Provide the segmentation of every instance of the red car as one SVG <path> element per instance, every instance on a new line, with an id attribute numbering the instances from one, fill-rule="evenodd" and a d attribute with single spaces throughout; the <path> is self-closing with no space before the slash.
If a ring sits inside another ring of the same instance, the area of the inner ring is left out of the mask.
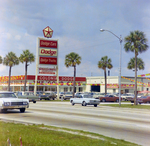
<path id="1" fill-rule="evenodd" d="M 119 97 L 117 97 L 113 95 L 107 95 L 104 97 L 99 97 L 100 101 L 103 102 L 119 102 Z M 122 101 L 122 98 L 121 99 Z"/>
<path id="2" fill-rule="evenodd" d="M 140 104 L 143 103 L 150 103 L 150 96 L 143 96 L 139 98 L 138 101 Z"/>

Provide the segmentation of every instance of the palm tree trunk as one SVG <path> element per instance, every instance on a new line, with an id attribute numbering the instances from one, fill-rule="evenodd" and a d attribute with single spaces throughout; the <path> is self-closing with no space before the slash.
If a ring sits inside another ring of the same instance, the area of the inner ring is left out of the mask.
<path id="1" fill-rule="evenodd" d="M 106 73 L 106 69 L 104 70 L 105 82 L 105 96 L 107 93 L 107 80 Z"/>
<path id="2" fill-rule="evenodd" d="M 11 72 L 11 67 L 10 65 L 9 72 L 9 76 L 8 87 L 8 91 L 10 91 L 10 84 Z"/>
<path id="3" fill-rule="evenodd" d="M 134 105 L 137 105 L 137 54 L 135 52 L 135 94 L 134 101 Z"/>
<path id="4" fill-rule="evenodd" d="M 26 91 L 26 86 L 27 74 L 27 62 L 25 62 L 25 78 L 24 87 L 24 91 Z"/>
<path id="5" fill-rule="evenodd" d="M 75 83 L 76 71 L 76 66 L 74 66 L 74 75 L 73 88 L 73 99 L 74 97 L 75 87 Z"/>

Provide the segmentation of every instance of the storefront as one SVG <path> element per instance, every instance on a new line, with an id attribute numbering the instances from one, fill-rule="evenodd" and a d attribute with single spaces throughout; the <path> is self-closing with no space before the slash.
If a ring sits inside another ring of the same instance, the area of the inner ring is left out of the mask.
<path id="1" fill-rule="evenodd" d="M 94 76 L 90 77 L 86 77 L 86 92 L 99 92 L 104 93 L 105 91 L 105 80 L 104 76 Z M 122 95 L 124 93 L 134 93 L 135 87 L 135 82 L 134 77 L 123 77 L 122 75 L 121 80 L 121 91 Z M 107 76 L 107 93 L 119 93 L 119 77 L 117 76 Z M 150 91 L 150 78 L 138 77 L 137 78 L 137 91 L 141 91 L 145 90 Z"/>
<path id="2" fill-rule="evenodd" d="M 37 91 L 57 91 L 57 83 L 56 76 L 38 76 L 37 85 Z M 59 76 L 59 90 L 60 92 L 64 92 L 73 91 L 73 77 L 65 76 Z M 10 87 L 11 91 L 15 91 L 13 92 L 19 91 L 23 91 L 24 89 L 24 84 L 25 76 L 23 75 L 19 75 L 21 76 L 11 76 L 11 80 Z M 86 77 L 76 77 L 75 80 L 76 84 L 75 87 L 75 91 L 78 92 L 83 92 L 85 90 L 86 86 Z M 26 90 L 27 91 L 34 91 L 35 81 L 35 75 L 27 75 Z M 0 90 L 7 91 L 8 87 L 8 76 L 2 76 L 4 77 L 0 77 Z"/>
<path id="3" fill-rule="evenodd" d="M 75 81 L 76 83 L 75 88 L 75 92 L 99 92 L 104 93 L 105 91 L 105 81 L 104 76 L 95 76 L 97 77 L 91 76 L 93 77 L 76 77 Z M 37 83 L 37 91 L 57 91 L 57 83 L 56 76 L 38 76 Z M 62 92 L 68 92 L 73 91 L 73 77 L 65 76 L 59 76 L 59 91 Z M 134 93 L 135 84 L 134 77 L 121 77 L 121 93 Z M 11 84 L 10 82 L 11 91 L 15 91 L 13 92 L 20 91 L 24 91 L 24 84 L 25 76 L 23 75 L 19 75 L 21 76 L 11 76 Z M 107 93 L 118 93 L 119 91 L 119 77 L 117 76 L 108 76 L 107 79 Z M 137 80 L 137 91 L 141 91 L 145 90 L 150 91 L 150 78 L 138 77 Z M 27 75 L 26 91 L 34 91 L 35 83 L 35 76 L 33 75 Z M 0 90 L 7 91 L 8 87 L 8 76 L 1 76 L 0 79 Z"/>

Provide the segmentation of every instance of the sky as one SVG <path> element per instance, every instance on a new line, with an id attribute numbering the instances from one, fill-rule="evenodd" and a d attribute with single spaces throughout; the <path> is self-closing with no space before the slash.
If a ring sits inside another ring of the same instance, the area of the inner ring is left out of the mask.
<path id="1" fill-rule="evenodd" d="M 59 49 L 58 52 L 58 60 L 59 76 L 73 76 L 73 67 L 66 68 L 65 64 L 65 56 L 70 53 L 73 52 L 77 53 L 82 59 L 80 65 L 77 65 L 76 76 L 81 77 L 100 76 L 104 76 L 104 71 L 98 68 L 98 61 L 100 61 L 103 56 L 107 56 L 111 58 L 113 67 L 110 71 L 110 76 L 119 76 L 119 67 L 121 62 L 121 75 L 124 76 L 134 76 L 134 71 L 127 69 L 127 65 L 130 59 L 134 57 L 134 53 L 132 52 L 126 53 L 124 47 L 125 42 L 124 38 L 129 35 L 131 31 L 138 30 L 144 32 L 148 41 L 148 45 L 150 46 L 150 1 L 148 0 L 76 0 L 12 0 L 0 0 L 0 54 L 3 58 L 11 51 L 15 53 L 18 57 L 27 49 L 36 56 L 37 40 L 38 37 L 44 37 L 43 33 L 43 29 L 49 26 L 53 31 L 52 39 L 58 40 Z M 145 64 L 145 69 L 137 72 L 138 75 L 150 73 L 150 48 L 148 50 L 138 55 L 139 58 L 142 58 Z M 20 64 L 12 67 L 11 75 L 25 75 L 25 64 L 20 63 Z M 0 64 L 0 76 L 8 76 L 9 72 L 9 67 L 2 64 Z M 28 75 L 35 75 L 36 71 L 36 61 L 28 66 Z M 114 35 L 107 31 L 101 32 L 100 29 L 104 29 L 113 32 L 116 36 Z M 121 35 L 123 39 L 122 45 L 117 37 Z M 121 60 L 120 62 L 120 47 L 121 49 Z"/>

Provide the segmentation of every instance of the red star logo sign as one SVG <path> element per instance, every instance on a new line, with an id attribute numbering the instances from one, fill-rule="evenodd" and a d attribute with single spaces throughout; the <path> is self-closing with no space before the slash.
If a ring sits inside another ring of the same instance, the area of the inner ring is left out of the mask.
<path id="1" fill-rule="evenodd" d="M 51 38 L 53 34 L 53 30 L 48 26 L 44 29 L 43 30 L 44 37 Z"/>

